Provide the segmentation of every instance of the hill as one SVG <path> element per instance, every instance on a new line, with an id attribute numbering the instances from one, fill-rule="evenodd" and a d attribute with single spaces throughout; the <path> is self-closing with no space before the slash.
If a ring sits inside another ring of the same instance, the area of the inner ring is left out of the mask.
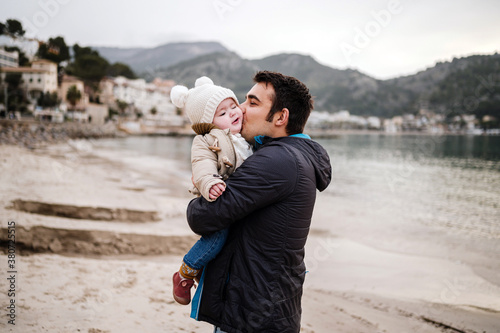
<path id="1" fill-rule="evenodd" d="M 311 57 L 297 54 L 280 54 L 257 60 L 245 60 L 233 52 L 222 52 L 202 56 L 159 70 L 152 74 L 148 73 L 144 78 L 151 80 L 155 76 L 171 79 L 181 84 L 191 87 L 196 79 L 203 75 L 211 77 L 216 83 L 233 89 L 241 102 L 253 84 L 252 79 L 255 72 L 259 70 L 270 70 L 296 77 L 306 84 L 315 98 L 315 110 L 337 111 L 346 109 L 355 114 L 366 114 L 384 116 L 398 114 L 404 111 L 401 106 L 409 103 L 411 94 L 405 93 L 399 87 L 389 87 L 381 81 L 377 80 L 355 70 L 342 70 L 330 68 L 319 63 Z"/>
<path id="2" fill-rule="evenodd" d="M 307 85 L 315 99 L 315 109 L 320 110 L 336 111 L 343 110 L 348 110 L 355 114 L 362 115 L 366 114 L 382 116 L 388 113 L 398 114 L 402 112 L 400 99 L 407 95 L 398 86 L 387 89 L 383 81 L 375 79 L 356 70 L 349 69 L 345 70 L 335 69 L 321 64 L 311 57 L 297 54 L 281 54 L 254 61 L 259 68 L 276 71 L 296 77 Z M 406 105 L 410 102 L 407 96 Z"/>
<path id="3" fill-rule="evenodd" d="M 246 60 L 231 52 L 206 55 L 183 62 L 157 72 L 161 77 L 172 79 L 179 83 L 191 86 L 197 77 L 204 75 L 212 77 L 216 83 L 226 86 L 234 90 L 239 98 L 243 100 L 245 93 L 252 87 L 251 77 L 257 70 L 271 70 L 296 77 L 306 84 L 315 98 L 315 109 L 333 112 L 341 110 L 349 110 L 352 114 L 388 117 L 409 113 L 414 114 L 424 109 L 451 116 L 458 114 L 474 114 L 480 118 L 485 115 L 491 115 L 500 118 L 500 54 L 456 58 L 449 62 L 441 62 L 432 67 L 413 75 L 387 80 L 377 80 L 356 70 L 339 70 L 320 64 L 311 56 L 295 54 L 280 54 L 256 60 Z"/>
<path id="4" fill-rule="evenodd" d="M 349 110 L 352 114 L 390 117 L 407 113 L 416 113 L 421 109 L 426 109 L 449 116 L 462 113 L 476 114 L 479 118 L 487 114 L 500 117 L 500 55 L 479 55 L 461 58 L 456 58 L 449 62 L 439 62 L 434 66 L 412 75 L 386 80 L 378 80 L 353 69 L 340 70 L 318 63 L 312 56 L 296 54 L 279 54 L 256 60 L 245 59 L 216 42 L 202 42 L 198 43 L 176 43 L 166 44 L 152 49 L 140 48 L 121 49 L 115 48 L 95 48 L 111 62 L 119 61 L 129 64 L 139 75 L 148 80 L 158 77 L 172 80 L 190 87 L 199 76 L 206 75 L 212 78 L 216 83 L 233 89 L 241 102 L 253 84 L 251 78 L 257 70 L 272 70 L 296 77 L 306 84 L 315 98 L 315 109 L 333 112 L 341 110 Z"/>
<path id="5" fill-rule="evenodd" d="M 463 113 L 473 113 L 479 118 L 488 115 L 493 116 L 500 120 L 500 55 L 496 54 L 491 56 L 473 56 L 466 58 L 467 62 L 465 64 L 463 59 L 455 59 L 450 66 L 456 65 L 457 69 L 452 71 L 442 80 L 438 83 L 432 91 L 429 97 L 429 107 L 442 113 L 446 113 L 451 116 Z"/>
<path id="6" fill-rule="evenodd" d="M 171 43 L 152 48 L 127 48 L 105 47 L 92 47 L 102 56 L 112 63 L 117 62 L 127 63 L 136 73 L 152 73 L 159 68 L 165 68 L 174 64 L 206 54 L 217 52 L 223 52 L 228 51 L 224 46 L 217 42 L 193 42 L 189 43 Z"/>
<path id="7" fill-rule="evenodd" d="M 244 97 L 252 85 L 252 77 L 259 68 L 256 64 L 251 61 L 239 57 L 236 53 L 230 52 L 222 52 L 220 53 L 213 53 L 179 63 L 173 66 L 155 72 L 154 75 L 159 77 L 171 79 L 178 83 L 188 87 L 192 87 L 196 79 L 201 76 L 205 75 L 209 77 L 218 85 L 225 86 L 233 90 L 242 103 Z M 146 79 L 153 79 L 152 75 L 146 75 Z"/>

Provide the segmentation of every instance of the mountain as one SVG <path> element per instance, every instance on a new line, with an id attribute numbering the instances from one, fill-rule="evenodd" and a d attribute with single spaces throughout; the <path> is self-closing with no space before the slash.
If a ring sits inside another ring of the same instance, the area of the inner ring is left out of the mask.
<path id="1" fill-rule="evenodd" d="M 419 106 L 447 116 L 452 116 L 460 114 L 474 114 L 480 119 L 487 114 L 500 119 L 500 55 L 496 53 L 492 55 L 476 55 L 460 58 L 455 58 L 450 62 L 440 62 L 433 67 L 413 75 L 387 80 L 387 84 L 392 87 L 397 86 L 407 91 L 417 99 Z"/>
<path id="2" fill-rule="evenodd" d="M 163 78 L 173 79 L 177 84 L 181 84 L 191 88 L 198 77 L 205 75 L 209 77 L 218 85 L 224 86 L 233 90 L 241 103 L 246 94 L 253 84 L 252 77 L 259 68 L 256 64 L 249 60 L 243 59 L 235 53 L 227 52 L 213 53 L 179 63 L 170 67 L 156 71 L 153 75 Z M 147 75 L 145 78 L 149 80 L 155 77 Z"/>
<path id="3" fill-rule="evenodd" d="M 407 113 L 416 114 L 421 108 L 450 116 L 462 113 L 475 114 L 479 117 L 486 115 L 492 115 L 500 119 L 500 55 L 479 55 L 453 59 L 449 62 L 439 62 L 434 66 L 412 75 L 386 80 L 379 80 L 352 69 L 340 70 L 320 64 L 312 56 L 296 54 L 279 54 L 256 60 L 245 59 L 216 42 L 201 42 L 199 43 L 178 43 L 166 44 L 152 49 L 140 48 L 119 49 L 115 48 L 96 48 L 100 54 L 111 62 L 123 62 L 131 66 L 137 73 L 149 81 L 156 77 L 173 80 L 177 83 L 192 87 L 196 79 L 203 75 L 209 76 L 217 84 L 233 89 L 238 98 L 243 101 L 246 94 L 253 84 L 252 77 L 259 70 L 270 70 L 296 77 L 308 86 L 315 100 L 315 109 L 333 112 L 341 110 L 349 110 L 352 114 L 390 117 Z"/>
<path id="4" fill-rule="evenodd" d="M 217 42 L 191 42 L 187 43 L 171 43 L 152 48 L 127 48 L 105 47 L 91 47 L 98 51 L 101 56 L 107 59 L 110 63 L 121 62 L 129 65 L 137 74 L 146 73 L 153 73 L 159 68 L 164 68 L 189 59 L 195 58 L 202 55 L 217 52 L 224 52 L 228 51 L 224 46 Z"/>
<path id="5" fill-rule="evenodd" d="M 341 110 L 349 110 L 352 114 L 390 117 L 407 113 L 414 114 L 424 109 L 451 116 L 458 114 L 475 114 L 480 118 L 485 115 L 492 115 L 500 119 L 500 58 L 499 54 L 456 58 L 449 62 L 441 62 L 430 68 L 412 75 L 386 80 L 377 80 L 356 70 L 339 70 L 320 64 L 311 56 L 295 54 L 280 54 L 256 60 L 246 60 L 232 52 L 221 52 L 202 56 L 159 70 L 155 74 L 191 87 L 198 76 L 206 75 L 212 78 L 215 83 L 233 89 L 241 101 L 254 83 L 250 80 L 257 70 L 270 70 L 296 77 L 308 86 L 315 100 L 315 109 L 333 112 Z"/>
<path id="6" fill-rule="evenodd" d="M 400 88 L 394 87 L 387 89 L 383 81 L 378 80 L 352 69 L 342 70 L 336 69 L 320 64 L 310 56 L 294 54 L 281 54 L 254 61 L 261 70 L 265 69 L 280 72 L 284 74 L 296 77 L 307 85 L 315 99 L 315 109 L 332 111 L 347 110 L 354 114 L 362 115 L 366 114 L 383 116 L 390 109 L 395 114 L 400 113 L 399 100 L 406 96 Z M 409 96 L 404 100 L 409 103 Z"/>
<path id="7" fill-rule="evenodd" d="M 462 59 L 456 59 L 457 66 L 462 66 L 457 70 L 452 72 L 439 82 L 429 97 L 429 104 L 431 108 L 438 110 L 442 113 L 446 112 L 452 115 L 463 113 L 473 113 L 479 118 L 488 115 L 493 116 L 500 121 L 500 55 L 496 54 L 491 56 L 474 56 L 466 58 L 468 62 L 465 66 L 460 63 Z"/>
<path id="8" fill-rule="evenodd" d="M 366 114 L 382 116 L 398 114 L 402 112 L 401 101 L 410 102 L 410 94 L 404 94 L 399 87 L 389 88 L 381 81 L 377 80 L 355 70 L 341 70 L 322 65 L 309 56 L 296 54 L 280 54 L 257 60 L 248 60 L 242 58 L 234 52 L 220 52 L 206 55 L 182 62 L 164 69 L 160 69 L 143 77 L 151 81 L 155 76 L 173 80 L 177 83 L 191 87 L 198 77 L 205 75 L 213 79 L 214 83 L 231 88 L 242 102 L 246 94 L 253 84 L 252 77 L 258 70 L 270 70 L 296 77 L 308 86 L 315 100 L 315 109 L 332 111 L 349 110 L 354 114 L 362 115 Z"/>

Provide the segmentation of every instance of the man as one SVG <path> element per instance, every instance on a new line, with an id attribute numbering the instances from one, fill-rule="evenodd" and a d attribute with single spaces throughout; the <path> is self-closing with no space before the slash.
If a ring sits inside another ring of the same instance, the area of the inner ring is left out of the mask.
<path id="1" fill-rule="evenodd" d="M 210 203 L 202 198 L 191 200 L 187 212 L 188 222 L 193 231 L 199 234 L 207 234 L 229 227 L 228 240 L 219 255 L 205 267 L 200 285 L 194 298 L 192 318 L 214 324 L 219 332 L 300 332 L 302 286 L 305 279 L 304 248 L 309 230 L 317 189 L 322 191 L 329 185 L 331 178 L 331 167 L 328 155 L 321 146 L 302 133 L 313 106 L 312 98 L 307 87 L 298 80 L 278 73 L 263 71 L 256 74 L 254 78 L 255 84 L 246 96 L 246 100 L 241 106 L 244 116 L 242 134 L 247 141 L 255 145 L 255 151 L 227 181 L 227 188 L 217 201 Z"/>

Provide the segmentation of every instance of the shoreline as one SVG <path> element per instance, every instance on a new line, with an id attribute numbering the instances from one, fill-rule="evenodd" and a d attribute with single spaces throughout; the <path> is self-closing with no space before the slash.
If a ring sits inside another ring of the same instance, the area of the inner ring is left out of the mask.
<path id="1" fill-rule="evenodd" d="M 131 136 L 146 137 L 194 137 L 195 133 L 188 127 L 174 127 L 142 132 L 131 132 L 121 128 L 119 124 L 108 122 L 103 125 L 98 125 L 87 123 L 66 122 L 62 123 L 54 123 L 30 120 L 10 120 L 0 119 L 0 145 L 18 145 L 33 149 L 46 145 L 63 144 L 69 140 L 80 139 L 123 138 Z M 315 130 L 306 128 L 305 133 L 309 134 L 313 139 L 326 139 L 337 138 L 344 135 L 400 136 L 427 136 L 431 137 L 452 136 L 496 136 L 492 134 L 486 134 L 476 135 L 465 133 L 452 132 L 432 133 L 420 131 L 411 131 L 389 132 L 378 130 L 335 129 L 329 130 Z"/>
<path id="2" fill-rule="evenodd" d="M 87 240 L 103 251 L 95 252 L 80 243 L 80 250 L 69 254 L 64 241 L 53 236 L 38 240 L 43 252 L 17 253 L 19 275 L 16 300 L 19 317 L 14 331 L 87 332 L 119 332 L 124 333 L 170 331 L 209 332 L 212 326 L 189 319 L 189 307 L 177 305 L 171 298 L 171 274 L 177 270 L 184 250 L 196 240 L 185 221 L 185 208 L 191 197 L 184 189 L 189 188 L 189 171 L 183 171 L 171 160 L 145 157 L 121 156 L 92 146 L 90 142 L 83 140 L 31 149 L 10 145 L 0 145 L 0 181 L 3 186 L 0 211 L 5 220 L 15 220 L 18 228 L 48 227 L 64 230 L 82 230 L 99 231 L 100 235 Z M 347 233 L 335 235 L 324 232 L 331 219 L 328 211 L 320 208 L 330 205 L 330 197 L 322 196 L 317 201 L 318 214 L 314 218 L 306 250 L 306 262 L 309 272 L 304 286 L 302 332 L 310 333 L 329 332 L 446 332 L 494 332 L 499 323 L 500 305 L 489 307 L 481 298 L 486 287 L 491 289 L 491 297 L 500 294 L 497 286 L 488 285 L 472 271 L 447 259 L 378 249 L 351 238 Z M 17 199 L 83 207 L 104 207 L 157 212 L 160 220 L 142 223 L 80 219 L 39 214 L 10 208 L 10 203 Z M 123 238 L 124 234 L 134 235 L 149 234 L 179 237 L 170 251 L 161 254 L 149 252 L 117 252 L 106 250 L 105 244 L 118 251 L 127 244 L 134 244 L 135 240 Z M 0 324 L 1 330 L 10 328 L 4 319 Z M 5 222 L 2 226 L 2 241 L 7 234 Z"/>
<path id="3" fill-rule="evenodd" d="M 25 120 L 20 121 L 16 120 L 0 120 L 0 146 L 4 144 L 21 146 L 34 149 L 44 145 L 65 143 L 71 139 L 88 139 L 101 138 L 118 137 L 122 135 L 117 129 L 115 125 L 111 123 L 107 123 L 103 125 L 86 124 L 70 122 L 62 123 L 50 123 L 37 121 Z"/>

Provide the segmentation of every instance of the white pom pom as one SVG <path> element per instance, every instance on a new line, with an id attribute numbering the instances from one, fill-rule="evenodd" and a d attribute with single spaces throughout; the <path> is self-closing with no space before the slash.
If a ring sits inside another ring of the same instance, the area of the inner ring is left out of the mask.
<path id="1" fill-rule="evenodd" d="M 170 93 L 171 100 L 174 105 L 179 108 L 184 108 L 185 105 L 187 100 L 188 92 L 188 88 L 184 86 L 178 85 L 174 86 L 171 90 L 171 95 Z"/>
<path id="2" fill-rule="evenodd" d="M 205 84 L 209 84 L 214 85 L 213 81 L 209 78 L 205 76 L 198 78 L 195 83 L 195 87 L 198 87 Z"/>

